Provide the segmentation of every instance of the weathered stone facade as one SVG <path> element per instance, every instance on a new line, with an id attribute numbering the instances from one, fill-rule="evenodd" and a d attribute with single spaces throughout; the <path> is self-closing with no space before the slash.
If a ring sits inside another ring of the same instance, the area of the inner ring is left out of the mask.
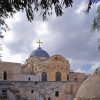
<path id="1" fill-rule="evenodd" d="M 28 59 L 27 58 L 24 64 L 8 62 L 0 62 L 0 96 L 2 99 L 3 100 L 73 100 L 74 96 L 75 97 L 79 87 L 86 78 L 86 75 L 83 73 L 78 73 L 70 71 L 70 66 L 69 61 L 64 58 L 63 56 L 59 55 L 54 55 L 50 57 L 48 53 L 40 48 L 38 48 L 38 49 L 32 52 Z"/>
<path id="2" fill-rule="evenodd" d="M 22 98 L 26 98 L 28 100 L 49 100 L 50 97 L 50 100 L 72 100 L 75 96 L 76 93 L 78 89 L 81 84 L 81 82 L 70 82 L 72 81 L 66 82 L 45 82 L 39 81 L 41 82 L 20 81 L 4 81 L 0 82 L 0 96 L 2 96 L 2 90 L 6 89 L 8 93 L 9 94 L 11 95 L 7 97 L 9 98 L 6 100 L 22 100 Z"/>

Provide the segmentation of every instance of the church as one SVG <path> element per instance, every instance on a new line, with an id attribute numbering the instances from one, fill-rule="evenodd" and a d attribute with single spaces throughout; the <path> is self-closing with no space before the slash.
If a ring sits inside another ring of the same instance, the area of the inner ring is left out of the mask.
<path id="1" fill-rule="evenodd" d="M 71 71 L 71 67 L 69 62 L 67 58 L 66 60 L 62 55 L 57 54 L 57 55 L 50 56 L 48 52 L 42 49 L 42 48 L 40 45 L 41 41 L 39 39 L 39 47 L 35 50 L 32 51 L 27 59 L 26 59 L 24 64 L 11 62 L 7 62 L 1 61 L 0 64 L 0 100 L 73 100 L 75 97 L 78 90 L 80 86 L 87 77 L 88 76 L 84 73 L 75 72 Z"/>

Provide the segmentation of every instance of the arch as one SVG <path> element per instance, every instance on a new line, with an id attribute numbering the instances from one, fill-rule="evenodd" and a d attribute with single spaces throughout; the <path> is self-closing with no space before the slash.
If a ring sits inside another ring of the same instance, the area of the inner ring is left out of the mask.
<path id="1" fill-rule="evenodd" d="M 55 75 L 56 81 L 61 81 L 61 73 L 60 72 L 56 72 L 56 77 Z"/>
<path id="2" fill-rule="evenodd" d="M 47 73 L 46 72 L 42 72 L 42 81 L 47 81 Z"/>
<path id="3" fill-rule="evenodd" d="M 3 74 L 3 79 L 6 80 L 7 80 L 7 72 L 5 70 Z"/>

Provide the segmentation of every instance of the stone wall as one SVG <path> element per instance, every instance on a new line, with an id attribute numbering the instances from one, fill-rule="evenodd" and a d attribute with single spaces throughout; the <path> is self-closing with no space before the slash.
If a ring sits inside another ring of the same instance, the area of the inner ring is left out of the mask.
<path id="1" fill-rule="evenodd" d="M 63 82 L 43 82 L 39 81 L 41 82 L 23 81 L 0 81 L 0 90 L 1 92 L 4 88 L 5 89 L 9 92 L 8 94 L 8 98 L 7 100 L 73 100 L 73 98 L 74 98 L 77 91 L 75 91 L 76 86 L 78 86 L 79 87 L 81 83 L 82 82 L 70 82 L 72 81 L 68 82 L 67 81 Z M 0 95 L 2 96 L 2 94 L 0 91 Z M 15 98 L 16 99 L 12 99 L 11 97 Z M 14 96 L 11 96 L 12 95 Z M 10 96 L 10 99 L 9 98 Z"/>
<path id="2" fill-rule="evenodd" d="M 13 74 L 21 74 L 21 64 L 19 63 L 5 62 L 0 62 L 0 80 L 3 80 L 4 78 L 4 72 L 6 72 L 7 78 L 9 80 L 13 80 Z"/>

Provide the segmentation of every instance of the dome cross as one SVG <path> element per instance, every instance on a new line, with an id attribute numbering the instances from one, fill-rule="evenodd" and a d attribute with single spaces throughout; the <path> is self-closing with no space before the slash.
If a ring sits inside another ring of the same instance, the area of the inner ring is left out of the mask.
<path id="1" fill-rule="evenodd" d="M 36 42 L 39 44 L 39 48 L 41 48 L 40 45 L 44 43 L 42 42 L 40 40 Z"/>

